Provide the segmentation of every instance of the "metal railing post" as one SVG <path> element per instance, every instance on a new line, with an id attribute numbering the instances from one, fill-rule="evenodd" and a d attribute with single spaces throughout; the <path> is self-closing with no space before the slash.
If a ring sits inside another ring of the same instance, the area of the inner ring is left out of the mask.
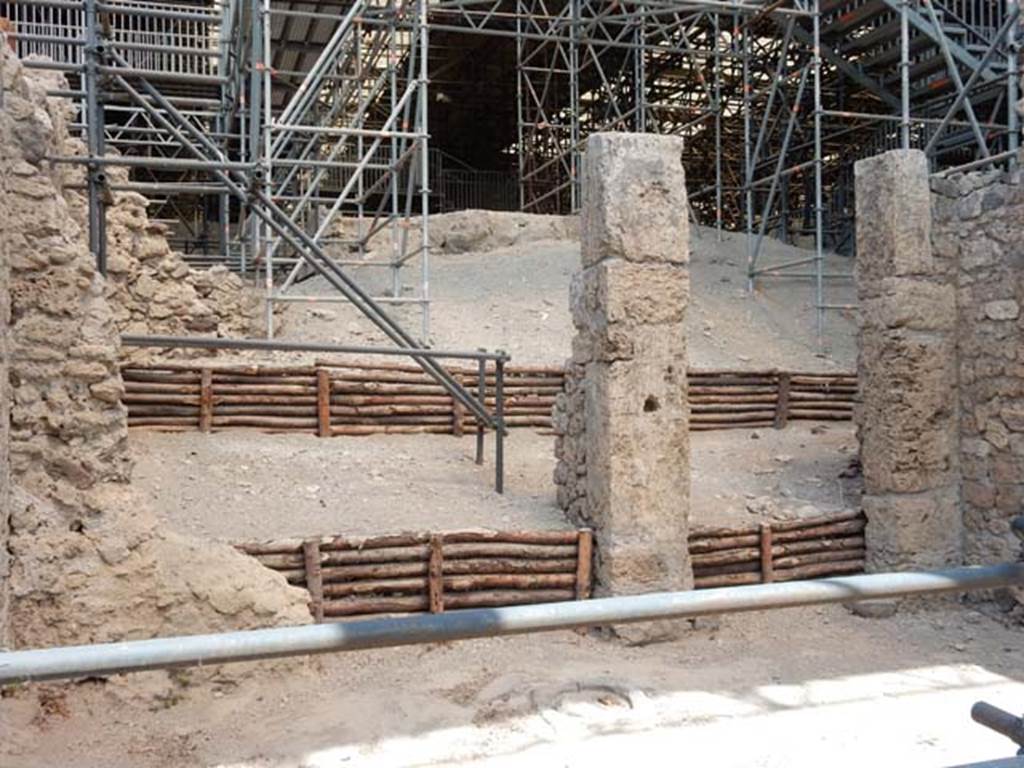
<path id="1" fill-rule="evenodd" d="M 96 0 L 85 0 L 84 9 L 86 42 L 85 49 L 84 86 L 86 99 L 86 128 L 89 159 L 87 174 L 87 190 L 89 233 L 89 248 L 95 259 L 97 270 L 105 276 L 107 267 L 106 204 L 105 195 L 106 173 L 96 160 L 105 154 L 104 119 L 99 72 L 104 53 L 104 42 L 100 34 Z"/>
<path id="2" fill-rule="evenodd" d="M 486 360 L 482 357 L 478 362 L 478 371 L 477 396 L 480 403 L 485 406 L 486 400 Z M 484 456 L 485 425 L 476 419 L 477 426 L 476 433 L 476 447 L 475 462 L 478 466 L 483 464 Z M 486 352 L 482 347 L 477 351 Z"/>
<path id="3" fill-rule="evenodd" d="M 498 356 L 495 362 L 495 413 L 494 417 L 495 427 L 495 489 L 498 494 L 504 494 L 504 440 L 505 434 L 504 411 L 504 368 L 506 357 L 503 350 L 498 350 Z"/>

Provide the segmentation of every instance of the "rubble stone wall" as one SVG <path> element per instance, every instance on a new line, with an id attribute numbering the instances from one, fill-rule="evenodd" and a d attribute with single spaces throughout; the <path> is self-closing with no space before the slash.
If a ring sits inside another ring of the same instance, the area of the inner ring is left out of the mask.
<path id="1" fill-rule="evenodd" d="M 225 267 L 217 266 L 204 270 L 194 269 L 168 245 L 168 225 L 149 219 L 147 198 L 135 192 L 117 191 L 107 209 L 107 278 L 104 284 L 104 295 L 113 312 L 113 321 L 119 333 L 146 335 L 179 335 L 202 334 L 224 337 L 248 337 L 263 332 L 263 305 L 259 292 Z M 88 211 L 85 193 L 79 188 L 84 185 L 85 173 L 83 166 L 65 166 L 54 170 L 51 175 L 66 203 L 66 212 L 82 230 L 87 230 Z M 131 348 L 123 350 L 126 360 L 156 356 L 194 356 L 197 352 L 186 350 L 160 350 Z M 62 154 L 83 156 L 86 152 L 83 142 L 62 132 Z M 127 168 L 107 167 L 106 173 L 113 185 L 128 181 Z M 67 88 L 60 73 L 50 73 L 47 77 L 55 89 Z"/>
<path id="2" fill-rule="evenodd" d="M 687 205 L 679 139 L 673 137 L 600 133 L 589 136 L 583 166 L 583 202 L 581 218 L 582 272 L 575 277 L 570 301 L 576 330 L 566 392 L 559 396 L 555 414 L 558 499 L 574 521 L 595 530 L 595 592 L 606 595 L 684 589 L 693 586 L 687 548 L 689 493 L 689 456 L 685 314 L 689 294 Z M 616 629 L 625 638 L 641 642 L 673 636 L 679 627 L 666 624 Z"/>
<path id="3" fill-rule="evenodd" d="M 10 298 L 9 352 L 11 509 L 8 527 L 10 643 L 15 647 L 104 641 L 310 621 L 303 592 L 226 545 L 189 539 L 162 529 L 131 487 L 125 408 L 121 404 L 118 330 L 103 277 L 97 273 L 76 211 L 77 197 L 66 192 L 67 172 L 48 163 L 45 156 L 65 154 L 67 106 L 44 95 L 51 83 L 25 68 L 5 46 L 0 46 L 4 106 L 0 113 L 0 173 L 5 185 L 1 234 L 11 275 L 0 283 L 0 294 Z"/>
<path id="4" fill-rule="evenodd" d="M 860 313 L 858 371 L 860 398 L 855 411 L 864 480 L 863 506 L 868 517 L 867 548 L 869 570 L 887 570 L 955 564 L 962 559 L 958 442 L 955 264 L 944 250 L 932 248 L 928 165 L 921 151 L 893 151 L 856 163 L 857 237 L 856 281 Z"/>
<path id="5" fill-rule="evenodd" d="M 108 276 L 106 296 L 114 312 L 114 321 L 120 332 L 130 334 L 157 334 L 174 335 L 211 334 L 223 337 L 249 337 L 261 331 L 262 303 L 253 289 L 246 286 L 239 276 L 220 265 L 204 271 L 192 269 L 179 254 L 169 249 L 165 224 L 150 221 L 146 211 L 148 200 L 138 193 L 122 192 L 116 194 L 114 204 L 107 211 L 108 245 Z"/>
<path id="6" fill-rule="evenodd" d="M 1020 546 L 1008 532 L 1008 519 L 1024 511 L 1024 278 L 1024 181 L 1020 169 L 1009 172 L 996 170 L 933 179 L 933 248 L 956 267 L 957 317 L 956 327 L 959 356 L 960 459 L 963 482 L 964 555 L 969 564 L 1012 560 Z"/>
<path id="7" fill-rule="evenodd" d="M 10 387 L 8 375 L 8 354 L 9 296 L 6 288 L 9 276 L 10 240 L 7 236 L 5 222 L 9 221 L 10 215 L 8 204 L 8 166 L 0 159 L 0 648 L 7 648 L 10 642 L 9 597 L 11 561 L 9 549 L 10 527 L 10 478 L 8 448 L 9 444 L 9 419 Z M 0 146 L 5 144 L 11 128 L 10 120 L 5 108 L 4 100 L 5 84 L 0 79 Z M 0 46 L 5 41 L 0 36 Z"/>

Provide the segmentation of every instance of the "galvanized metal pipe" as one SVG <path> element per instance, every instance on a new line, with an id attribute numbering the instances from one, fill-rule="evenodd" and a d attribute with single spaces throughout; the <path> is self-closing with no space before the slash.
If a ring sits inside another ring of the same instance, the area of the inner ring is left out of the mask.
<path id="1" fill-rule="evenodd" d="M 381 648 L 666 619 L 682 619 L 711 615 L 917 595 L 928 595 L 1024 584 L 1024 564 L 1009 563 L 990 566 L 957 568 L 943 571 L 877 574 L 682 592 L 675 592 L 501 608 L 467 610 L 447 613 L 203 635 L 0 653 L 0 684 L 62 679 L 158 669 L 248 661 L 312 654 Z"/>
<path id="2" fill-rule="evenodd" d="M 1002 25 L 993 37 L 989 46 L 982 57 L 977 67 L 971 74 L 964 86 L 940 122 L 938 127 L 925 148 L 925 153 L 930 154 L 939 140 L 946 125 L 960 109 L 974 85 L 987 69 L 988 65 L 999 49 L 1000 42 L 1004 40 L 1009 31 L 1018 21 L 1020 14 L 1020 8 L 1018 4 L 1008 8 L 1006 17 Z M 1007 105 L 1012 109 L 1014 105 Z"/>
<path id="3" fill-rule="evenodd" d="M 1020 147 L 1020 131 L 1019 118 L 1016 108 L 1020 94 L 1019 82 L 1020 78 L 1018 51 L 1018 31 L 1019 23 L 1013 23 L 1007 31 L 1007 117 L 1008 147 L 1010 152 L 1015 153 Z M 1019 0 L 1007 0 L 1007 12 L 1013 14 L 1019 18 L 1020 10 Z M 1012 168 L 1016 167 L 1017 161 L 1016 155 L 1012 155 L 1008 166 Z"/>
<path id="4" fill-rule="evenodd" d="M 1020 746 L 1024 748 L 1024 719 L 1018 717 L 997 707 L 982 701 L 975 704 L 971 710 L 971 716 L 974 721 L 1010 739 Z"/>
<path id="5" fill-rule="evenodd" d="M 910 64 L 909 8 L 909 0 L 902 0 L 899 11 L 900 17 L 900 62 L 899 66 L 901 89 L 901 149 L 910 150 L 910 80 L 909 76 Z"/>
<path id="6" fill-rule="evenodd" d="M 104 60 L 96 0 L 86 0 L 84 7 L 85 37 L 86 42 L 84 68 L 82 80 L 86 94 L 84 109 L 86 116 L 87 131 L 88 165 L 86 177 L 87 188 L 89 248 L 100 274 L 107 275 L 107 238 L 105 190 L 106 176 L 99 164 L 106 150 L 104 109 L 101 102 L 99 71 Z"/>
<path id="7" fill-rule="evenodd" d="M 121 335 L 121 345 L 135 347 L 224 349 L 314 352 L 346 354 L 369 354 L 374 355 L 420 357 L 434 359 L 440 358 L 506 361 L 511 358 L 503 351 L 489 352 L 485 350 L 473 351 L 440 350 L 420 348 L 415 349 L 327 344 L 304 342 L 293 342 L 274 340 L 242 339 L 190 336 L 140 335 Z"/>
<path id="8" fill-rule="evenodd" d="M 499 356 L 495 361 L 495 409 L 494 416 L 495 426 L 494 430 L 495 436 L 495 489 L 498 494 L 503 494 L 504 476 L 504 438 L 506 431 L 504 416 L 504 366 L 506 358 L 503 351 L 499 350 Z"/>
<path id="9" fill-rule="evenodd" d="M 214 174 L 226 184 L 233 195 L 251 204 L 251 211 L 298 251 L 304 252 L 309 264 L 343 294 L 347 296 L 357 308 L 401 348 L 413 350 L 423 348 L 407 333 L 343 271 L 326 255 L 316 242 L 297 225 L 262 190 L 254 189 L 247 193 L 233 176 L 215 169 Z M 164 111 L 159 111 L 144 101 L 139 93 L 122 77 L 116 77 L 118 84 L 161 125 L 169 130 L 187 150 L 199 159 L 209 159 L 208 155 L 188 138 L 171 120 L 192 136 L 215 159 L 221 159 L 219 150 L 208 138 L 192 125 L 150 84 L 143 79 L 142 87 Z M 479 403 L 442 367 L 429 355 L 412 355 L 413 359 L 455 399 L 459 400 L 475 416 L 489 426 L 494 426 L 494 421 L 483 405 Z M 115 52 L 112 56 L 123 65 L 127 63 Z"/>

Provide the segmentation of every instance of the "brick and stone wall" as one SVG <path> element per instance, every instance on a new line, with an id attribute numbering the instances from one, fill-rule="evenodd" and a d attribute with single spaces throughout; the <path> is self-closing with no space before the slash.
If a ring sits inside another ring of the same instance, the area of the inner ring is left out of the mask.
<path id="1" fill-rule="evenodd" d="M 1024 511 L 1024 278 L 1024 179 L 1020 170 L 990 171 L 933 179 L 933 248 L 954 265 L 957 296 L 957 337 L 959 357 L 960 453 L 965 560 L 971 564 L 1013 559 L 1019 545 L 1007 532 L 1009 518 Z"/>
<path id="2" fill-rule="evenodd" d="M 583 165 L 583 202 L 581 214 L 582 272 L 575 277 L 570 299 L 575 332 L 566 392 L 559 397 L 555 412 L 557 466 L 555 476 L 559 501 L 575 522 L 595 528 L 595 592 L 600 595 L 684 589 L 693 584 L 687 549 L 689 482 L 688 411 L 686 397 L 686 341 L 684 320 L 689 291 L 687 209 L 680 141 L 676 138 L 627 134 L 592 134 L 588 139 Z M 668 625 L 621 628 L 619 634 L 638 642 L 673 635 L 679 628 Z"/>

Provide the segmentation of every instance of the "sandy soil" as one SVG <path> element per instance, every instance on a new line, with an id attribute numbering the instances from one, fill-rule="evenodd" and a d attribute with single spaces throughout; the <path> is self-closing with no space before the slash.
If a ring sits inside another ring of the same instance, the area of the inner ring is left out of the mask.
<path id="1" fill-rule="evenodd" d="M 815 332 L 812 285 L 808 279 L 773 279 L 758 285 L 752 294 L 747 291 L 745 272 L 747 240 L 744 234 L 724 233 L 721 243 L 713 229 L 701 228 L 691 243 L 691 305 L 688 312 L 690 361 L 696 367 L 758 368 L 773 367 L 814 370 L 852 369 L 855 362 L 854 324 L 846 315 L 829 313 L 821 345 Z M 433 254 L 430 261 L 431 332 L 433 347 L 449 349 L 503 348 L 519 363 L 561 363 L 568 357 L 573 333 L 569 311 L 569 284 L 579 265 L 579 243 L 557 240 L 480 253 Z M 385 338 L 346 304 L 291 304 L 281 338 L 326 340 L 347 344 L 383 343 Z M 766 239 L 763 266 L 807 257 L 810 252 Z M 355 268 L 350 273 L 375 296 L 387 291 L 390 279 L 381 269 Z M 826 301 L 842 305 L 852 300 L 852 283 L 848 280 L 830 280 Z M 407 305 L 390 309 L 409 331 L 419 330 L 419 311 Z M 303 283 L 300 293 L 328 298 L 338 294 L 319 277 Z M 850 259 L 832 255 L 826 262 L 829 273 L 849 273 Z M 410 267 L 403 272 L 405 295 L 413 295 L 419 277 L 418 268 Z"/>
<path id="2" fill-rule="evenodd" d="M 514 430 L 506 443 L 506 493 L 500 496 L 493 491 L 493 443 L 488 435 L 484 466 L 474 464 L 474 438 L 428 435 L 320 438 L 310 435 L 267 435 L 238 431 L 209 435 L 132 432 L 132 453 L 138 459 L 133 482 L 175 531 L 226 540 L 275 538 L 319 534 L 359 534 L 470 527 L 505 529 L 557 528 L 568 526 L 553 497 L 553 438 L 527 430 Z M 840 478 L 856 450 L 850 424 L 815 425 L 797 422 L 785 430 L 741 430 L 695 433 L 692 437 L 692 516 L 695 524 L 732 523 L 836 511 L 857 505 L 857 482 Z"/>
<path id="3" fill-rule="evenodd" d="M 469 527 L 559 527 L 567 524 L 554 502 L 552 439 L 517 429 L 508 441 L 506 496 L 493 494 L 492 446 L 483 467 L 473 464 L 473 440 L 439 436 L 384 436 L 320 441 L 310 436 L 223 432 L 213 436 L 132 434 L 133 450 L 138 459 L 135 479 L 170 525 L 188 532 L 225 539 L 260 538 L 326 533 L 366 534 L 411 529 Z M 431 263 L 433 345 L 448 349 L 504 348 L 516 362 L 561 364 L 568 356 L 573 332 L 568 306 L 569 283 L 580 262 L 578 242 L 539 242 L 483 253 L 435 254 Z M 847 317 L 830 315 L 826 348 L 819 345 L 814 327 L 810 285 L 804 280 L 776 280 L 749 295 L 745 287 L 746 237 L 702 228 L 692 239 L 689 356 L 693 367 L 761 368 L 770 367 L 813 370 L 852 369 L 855 359 L 854 328 Z M 811 426 L 799 423 L 786 430 L 738 431 L 694 434 L 692 515 L 698 524 L 730 523 L 841 510 L 857 504 L 857 489 L 839 481 L 857 447 L 849 425 Z M 365 344 L 385 341 L 346 304 L 291 305 L 283 338 Z M 808 256 L 808 252 L 767 239 L 763 264 L 775 264 Z M 367 290 L 383 291 L 386 281 L 380 269 L 353 271 Z M 334 291 L 318 278 L 304 284 L 301 292 L 332 296 Z M 417 327 L 414 309 L 396 309 L 408 329 Z M 848 259 L 831 256 L 829 270 L 848 271 Z"/>
<path id="4" fill-rule="evenodd" d="M 412 768 L 416 766 L 561 766 L 684 765 L 693 761 L 720 766 L 802 767 L 943 766 L 1013 755 L 1011 743 L 971 722 L 968 708 L 979 698 L 1018 712 L 1024 699 L 1022 644 L 1019 633 L 967 608 L 865 620 L 834 606 L 725 618 L 717 629 L 705 627 L 679 642 L 635 649 L 569 632 L 325 657 L 305 672 L 254 678 L 235 688 L 192 685 L 184 673 L 159 701 L 124 702 L 121 682 L 87 683 L 68 694 L 49 687 L 22 688 L 3 701 L 10 729 L 4 768 L 218 766 L 226 768 Z"/>
<path id="5" fill-rule="evenodd" d="M 15 687 L 0 703 L 0 762 L 2 768 L 220 766 L 227 768 L 339 768 L 343 766 L 567 766 L 680 765 L 696 759 L 720 766 L 936 766 L 1010 756 L 1011 743 L 970 722 L 969 706 L 980 697 L 1016 712 L 1024 701 L 1024 641 L 996 618 L 950 602 L 931 612 L 865 620 L 836 605 L 705 621 L 681 641 L 638 649 L 586 634 L 561 633 L 325 657 L 282 672 L 196 685 L 189 672 L 149 673 L 141 680 Z M 567 524 L 553 502 L 551 438 L 521 429 L 508 438 L 506 495 L 493 493 L 493 447 L 489 438 L 485 466 L 473 464 L 473 439 L 442 436 L 388 436 L 332 439 L 237 432 L 171 435 L 132 433 L 136 484 L 164 520 L 180 531 L 226 540 L 328 533 L 371 533 L 407 529 L 559 527 Z M 786 429 L 693 434 L 692 515 L 695 524 L 808 514 L 857 507 L 857 481 L 841 478 L 857 448 L 852 425 L 792 424 Z M 438 256 L 433 264 L 434 342 L 439 346 L 504 346 L 519 361 L 558 362 L 566 357 L 571 336 L 566 293 L 579 253 L 572 243 L 552 243 L 496 252 Z M 808 283 L 780 280 L 748 297 L 741 275 L 746 245 L 736 235 L 721 244 L 706 230 L 694 250 L 690 353 L 695 366 L 851 368 L 855 356 L 849 319 L 830 315 L 828 350 L 821 351 L 814 336 Z M 345 307 L 333 304 L 291 309 L 290 336 L 353 342 L 375 341 Z M 771 243 L 768 261 L 794 258 L 794 250 Z"/>

